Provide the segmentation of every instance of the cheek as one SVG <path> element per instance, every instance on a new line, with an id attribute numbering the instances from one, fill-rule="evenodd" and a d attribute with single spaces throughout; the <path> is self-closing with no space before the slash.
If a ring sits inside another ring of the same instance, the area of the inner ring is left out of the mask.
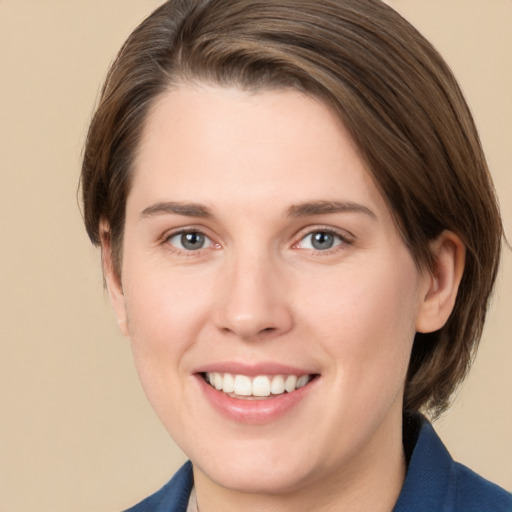
<path id="1" fill-rule="evenodd" d="M 177 272 L 172 273 L 163 265 L 156 264 L 150 268 L 146 265 L 128 265 L 125 275 L 129 275 L 129 279 L 124 290 L 129 332 L 132 339 L 157 346 L 162 342 L 164 348 L 170 344 L 176 346 L 182 339 L 182 334 L 196 328 L 205 305 L 204 282 L 203 276 L 183 275 Z M 144 261 L 139 256 L 138 261 Z"/>
<path id="2" fill-rule="evenodd" d="M 367 390 L 369 399 L 380 388 L 398 389 L 403 386 L 415 332 L 414 326 L 418 307 L 418 275 L 413 262 L 408 258 L 391 262 L 381 261 L 379 266 L 359 266 L 334 274 L 320 286 L 309 287 L 301 294 L 308 298 L 304 304 L 304 315 L 308 317 L 314 333 L 323 343 L 330 360 L 336 363 L 336 377 L 362 393 Z"/>
<path id="3" fill-rule="evenodd" d="M 185 385 L 190 369 L 187 361 L 202 328 L 206 307 L 202 294 L 194 293 L 194 283 L 166 276 L 161 272 L 142 272 L 138 275 L 133 270 L 130 274 L 130 283 L 125 290 L 127 318 L 134 362 L 143 388 L 152 406 L 164 425 L 175 439 L 179 439 L 185 429 L 182 421 L 187 417 L 183 413 L 182 404 L 187 402 L 187 389 Z"/>
<path id="4" fill-rule="evenodd" d="M 164 269 L 154 268 L 150 269 L 134 266 L 128 269 L 130 278 L 125 289 L 125 296 L 128 327 L 135 363 L 143 385 L 150 399 L 154 403 L 153 395 L 160 395 L 169 389 L 169 381 L 179 386 L 180 377 L 188 370 L 184 367 L 185 355 L 190 351 L 204 326 L 208 313 L 207 294 L 204 293 L 204 279 L 194 279 L 170 273 Z M 160 397 L 166 401 L 166 396 Z"/>

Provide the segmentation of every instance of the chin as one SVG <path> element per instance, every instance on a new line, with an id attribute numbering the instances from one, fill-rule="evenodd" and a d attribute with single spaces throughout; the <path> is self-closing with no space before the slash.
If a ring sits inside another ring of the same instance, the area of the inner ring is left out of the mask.
<path id="1" fill-rule="evenodd" d="M 283 495 L 299 490 L 321 476 L 324 463 L 318 464 L 309 450 L 305 450 L 301 453 L 297 453 L 297 444 L 284 442 L 274 443 L 263 443 L 259 440 L 251 443 L 247 447 L 247 441 L 242 443 L 230 443 L 208 453 L 190 454 L 194 467 L 194 472 L 199 471 L 208 479 L 220 487 L 244 494 Z M 304 446 L 304 440 L 299 440 L 300 445 Z"/>
<path id="2" fill-rule="evenodd" d="M 219 486 L 232 491 L 245 494 L 274 495 L 281 495 L 292 493 L 304 486 L 311 476 L 303 466 L 296 467 L 284 464 L 287 467 L 277 467 L 270 462 L 263 464 L 227 464 L 222 467 L 213 467 L 209 464 L 205 467 L 194 465 L 197 469 L 205 474 L 205 476 Z"/>

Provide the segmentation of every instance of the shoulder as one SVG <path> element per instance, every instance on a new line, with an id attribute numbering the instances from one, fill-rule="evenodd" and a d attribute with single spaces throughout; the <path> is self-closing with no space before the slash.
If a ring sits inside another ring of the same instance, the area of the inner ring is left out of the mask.
<path id="1" fill-rule="evenodd" d="M 455 463 L 454 468 L 456 487 L 457 510 L 464 511 L 474 511 L 512 512 L 512 494 L 491 482 L 483 478 L 462 464 Z"/>
<path id="2" fill-rule="evenodd" d="M 512 512 L 512 494 L 483 478 L 461 464 L 455 462 L 429 422 L 423 417 L 418 415 L 414 418 L 409 418 L 404 426 L 414 431 L 408 434 L 411 444 L 409 448 L 410 458 L 405 483 L 393 512 L 414 512 L 418 511 L 455 512 Z M 404 434 L 404 440 L 408 437 Z"/>
<path id="3" fill-rule="evenodd" d="M 160 490 L 145 499 L 136 505 L 126 510 L 125 512 L 166 512 L 170 511 L 177 512 L 186 512 L 190 495 L 193 485 L 192 465 L 189 461 L 183 465 L 168 483 L 163 486 Z"/>

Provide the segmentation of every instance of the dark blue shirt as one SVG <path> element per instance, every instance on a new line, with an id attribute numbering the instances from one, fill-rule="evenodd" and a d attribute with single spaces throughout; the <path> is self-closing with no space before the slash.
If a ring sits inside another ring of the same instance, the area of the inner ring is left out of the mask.
<path id="1" fill-rule="evenodd" d="M 424 417 L 416 416 L 404 420 L 404 445 L 408 462 L 408 468 L 405 482 L 393 512 L 512 512 L 512 494 L 479 476 L 466 467 L 454 461 L 428 421 Z M 193 485 L 192 463 L 187 462 L 162 489 L 125 512 L 186 512 L 189 498 Z"/>

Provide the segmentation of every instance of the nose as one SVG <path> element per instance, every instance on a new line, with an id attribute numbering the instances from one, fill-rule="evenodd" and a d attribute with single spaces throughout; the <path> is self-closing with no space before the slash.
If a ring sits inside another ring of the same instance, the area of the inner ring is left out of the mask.
<path id="1" fill-rule="evenodd" d="M 219 287 L 218 299 L 214 316 L 217 327 L 225 334 L 235 335 L 241 339 L 248 341 L 274 337 L 290 331 L 293 325 L 293 318 L 290 302 L 288 298 L 289 290 L 285 283 L 283 273 L 278 264 L 267 257 L 258 258 L 254 257 L 239 257 L 222 275 L 223 282 Z"/>

